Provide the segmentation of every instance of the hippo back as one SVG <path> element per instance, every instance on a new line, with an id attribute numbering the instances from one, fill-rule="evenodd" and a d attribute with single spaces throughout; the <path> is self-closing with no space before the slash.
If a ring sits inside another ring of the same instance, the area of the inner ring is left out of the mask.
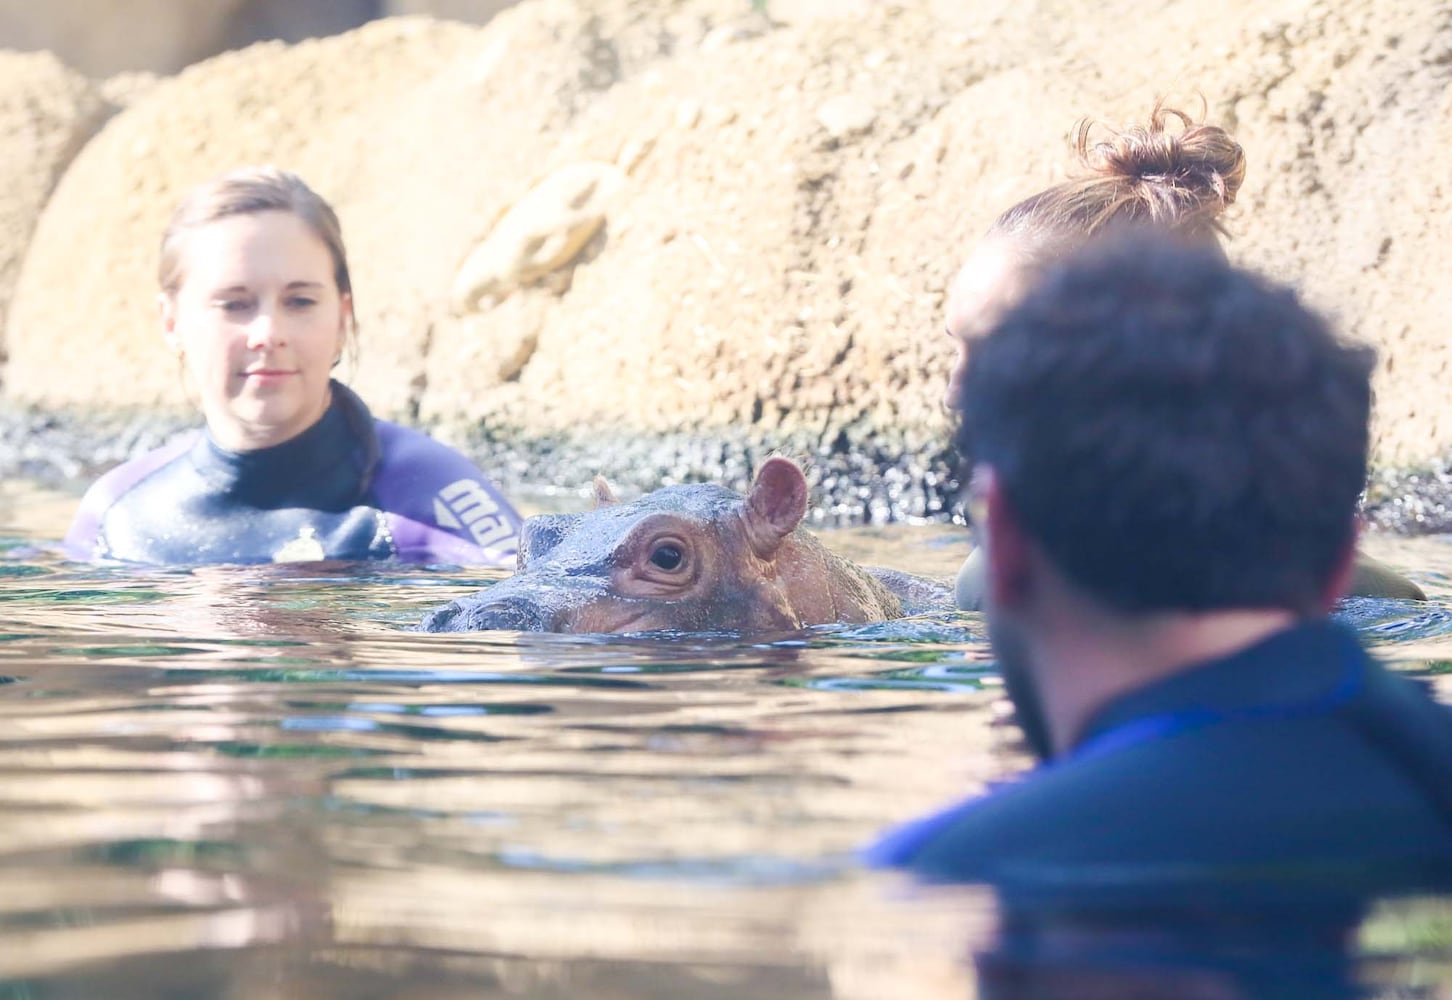
<path id="1" fill-rule="evenodd" d="M 951 609 L 953 605 L 951 590 L 942 583 L 896 570 L 873 566 L 862 566 L 834 553 L 805 528 L 800 527 L 792 534 L 791 547 L 797 551 L 787 561 L 818 566 L 825 570 L 825 577 L 811 582 L 808 587 L 810 593 L 791 593 L 793 603 L 800 611 L 815 598 L 820 599 L 826 590 L 834 613 L 826 617 L 819 614 L 813 617 L 820 621 L 858 621 L 895 618 Z"/>
<path id="2" fill-rule="evenodd" d="M 938 581 L 897 570 L 878 566 L 863 566 L 862 570 L 874 578 L 897 597 L 901 605 L 903 617 L 952 610 L 955 606 L 952 592 L 949 587 Z"/>

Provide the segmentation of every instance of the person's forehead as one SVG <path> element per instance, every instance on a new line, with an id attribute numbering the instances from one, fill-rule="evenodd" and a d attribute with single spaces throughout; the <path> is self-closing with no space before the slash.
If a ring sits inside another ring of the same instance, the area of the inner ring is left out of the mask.
<path id="1" fill-rule="evenodd" d="M 989 238 L 977 246 L 959 271 L 950 289 L 947 310 L 947 321 L 950 329 L 956 333 L 973 333 L 1010 305 L 1024 289 L 1026 268 L 1022 256 L 1008 240 Z"/>
<path id="2" fill-rule="evenodd" d="M 244 260 L 259 264 L 285 265 L 292 267 L 314 263 L 328 270 L 331 257 L 326 245 L 304 220 L 291 212 L 269 211 L 228 216 L 199 226 L 187 233 L 183 248 L 183 260 L 193 269 L 229 268 Z"/>

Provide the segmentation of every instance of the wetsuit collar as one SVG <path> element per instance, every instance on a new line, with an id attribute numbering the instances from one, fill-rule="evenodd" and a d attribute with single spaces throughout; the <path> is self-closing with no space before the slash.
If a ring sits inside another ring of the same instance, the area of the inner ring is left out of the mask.
<path id="1" fill-rule="evenodd" d="M 379 448 L 370 413 L 359 397 L 334 380 L 330 405 L 318 422 L 290 440 L 268 448 L 240 451 L 223 448 L 207 432 L 199 447 L 193 449 L 192 459 L 199 471 L 215 489 L 258 507 L 301 505 L 322 509 L 342 509 L 364 501 L 378 460 Z"/>
<path id="2" fill-rule="evenodd" d="M 1336 696 L 1348 682 L 1348 667 L 1360 664 L 1365 657 L 1351 629 L 1326 619 L 1309 619 L 1278 632 L 1232 655 L 1198 665 L 1116 699 L 1093 714 L 1068 755 L 1077 756 L 1151 719 L 1202 717 L 1206 720 L 1262 712 L 1270 706 L 1311 705 Z"/>

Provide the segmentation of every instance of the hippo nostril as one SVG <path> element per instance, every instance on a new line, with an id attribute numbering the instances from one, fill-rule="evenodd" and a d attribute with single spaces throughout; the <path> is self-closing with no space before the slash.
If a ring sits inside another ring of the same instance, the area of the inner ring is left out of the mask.
<path id="1" fill-rule="evenodd" d="M 550 630 L 546 614 L 541 607 L 523 598 L 511 597 L 489 602 L 476 603 L 467 599 L 452 602 L 447 606 L 425 616 L 417 629 L 424 632 L 464 632 L 498 630 L 525 631 L 537 632 Z"/>
<path id="2" fill-rule="evenodd" d="M 470 618 L 470 627 L 475 630 L 547 631 L 546 616 L 538 605 L 520 598 L 508 598 L 501 601 L 484 604 L 473 609 Z"/>

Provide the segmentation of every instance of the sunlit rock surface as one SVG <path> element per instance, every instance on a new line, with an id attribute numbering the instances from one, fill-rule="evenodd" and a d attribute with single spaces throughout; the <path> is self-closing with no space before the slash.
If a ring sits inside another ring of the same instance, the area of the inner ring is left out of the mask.
<path id="1" fill-rule="evenodd" d="M 5 154 L 0 160 L 0 315 L 7 311 L 27 246 L 39 217 L 55 185 L 74 156 L 114 110 L 95 84 L 69 69 L 48 52 L 24 53 L 0 51 L 0 134 L 3 138 Z"/>
<path id="2" fill-rule="evenodd" d="M 527 0 L 479 26 L 395 17 L 336 38 L 229 53 L 140 90 L 70 166 L 31 240 L 8 326 L 5 402 L 53 411 L 186 411 L 185 391 L 154 334 L 155 245 L 168 213 L 187 186 L 241 162 L 271 161 L 299 171 L 339 207 L 350 246 L 364 348 L 353 382 L 381 415 L 415 421 L 486 458 L 527 463 L 547 477 L 715 476 L 706 465 L 750 464 L 779 446 L 871 491 L 884 469 L 915 468 L 906 489 L 937 495 L 906 513 L 930 513 L 948 504 L 947 423 L 938 404 L 952 351 L 942 333 L 943 290 L 968 248 L 1000 209 L 1066 174 L 1069 129 L 1084 114 L 1118 122 L 1142 117 L 1161 93 L 1198 112 L 1198 93 L 1247 146 L 1249 177 L 1229 218 L 1231 255 L 1298 284 L 1346 330 L 1379 346 L 1377 460 L 1385 468 L 1429 463 L 1452 447 L 1447 385 L 1452 287 L 1441 277 L 1452 225 L 1443 167 L 1452 157 L 1452 9 L 1445 4 L 1231 0 L 1211 13 L 1195 2 L 1083 4 L 850 3 L 628 0 Z M 583 226 L 557 204 L 553 228 L 507 227 L 552 179 L 582 163 L 612 164 L 626 176 L 602 212 L 583 199 Z M 472 276 L 469 262 L 502 233 L 508 246 Z"/>

